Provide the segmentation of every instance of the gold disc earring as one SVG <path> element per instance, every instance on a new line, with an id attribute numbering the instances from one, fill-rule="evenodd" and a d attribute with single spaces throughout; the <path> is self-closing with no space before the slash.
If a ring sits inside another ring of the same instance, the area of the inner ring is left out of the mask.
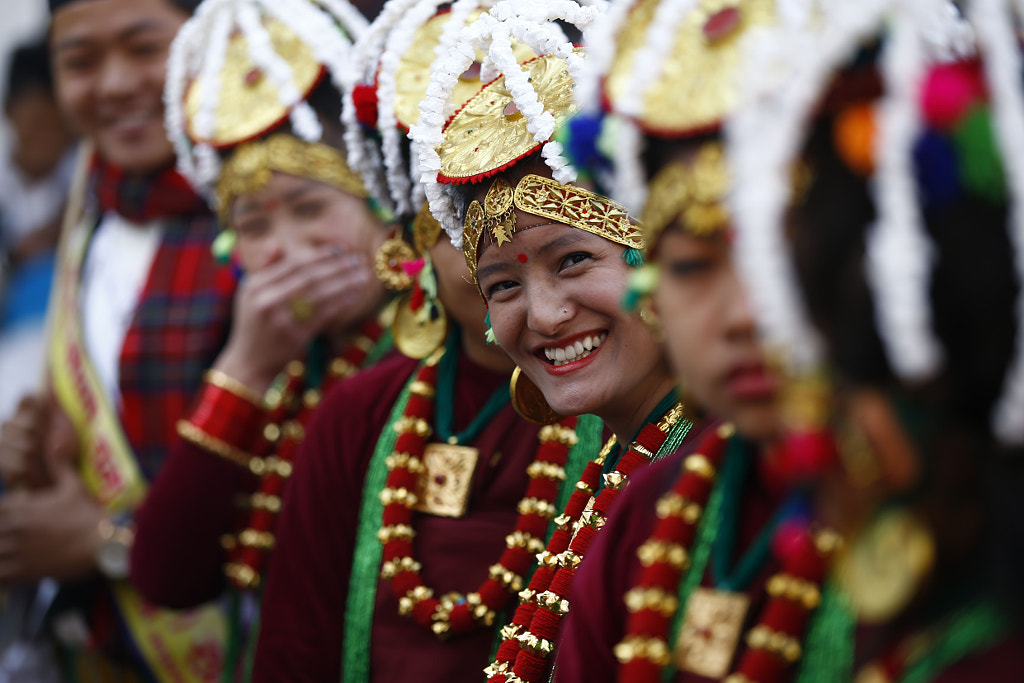
<path id="1" fill-rule="evenodd" d="M 543 425 L 555 424 L 565 418 L 553 410 L 547 402 L 543 394 L 532 380 L 517 366 L 513 372 L 510 382 L 510 392 L 512 406 L 520 416 L 532 423 Z"/>
<path id="2" fill-rule="evenodd" d="M 413 247 L 403 240 L 396 237 L 391 237 L 386 240 L 377 251 L 374 258 L 374 271 L 376 276 L 384 285 L 386 289 L 393 291 L 402 291 L 410 289 L 413 285 L 415 279 L 402 268 L 403 263 L 414 261 L 417 257 Z"/>
<path id="3" fill-rule="evenodd" d="M 448 319 L 444 308 L 439 298 L 422 302 L 420 309 L 414 311 L 410 306 L 412 294 L 408 293 L 401 296 L 396 304 L 395 315 L 391 325 L 392 338 L 399 351 L 408 357 L 416 359 L 426 358 L 445 342 L 448 332 Z"/>
<path id="4" fill-rule="evenodd" d="M 836 567 L 838 580 L 852 601 L 859 620 L 865 623 L 881 623 L 892 619 L 909 604 L 934 566 L 936 551 L 934 538 L 919 516 L 904 508 L 894 508 L 882 512 L 849 543 L 837 560 Z"/>

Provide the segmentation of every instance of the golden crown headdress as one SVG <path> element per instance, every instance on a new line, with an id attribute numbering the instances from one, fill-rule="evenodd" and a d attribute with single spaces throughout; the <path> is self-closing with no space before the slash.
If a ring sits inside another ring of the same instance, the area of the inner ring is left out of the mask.
<path id="1" fill-rule="evenodd" d="M 346 141 L 350 162 L 363 176 L 375 200 L 403 217 L 411 215 L 425 200 L 414 155 L 410 158 L 404 153 L 408 131 L 419 119 L 419 105 L 425 96 L 430 77 L 453 47 L 460 28 L 478 18 L 493 3 L 488 0 L 459 0 L 442 10 L 443 0 L 389 0 L 353 49 L 353 64 L 360 81 L 345 99 L 343 117 L 346 123 Z M 481 55 L 477 55 L 477 62 L 459 75 L 447 107 L 453 112 L 481 88 L 480 73 Z M 527 47 L 516 45 L 514 49 L 518 60 L 523 61 L 534 55 Z M 377 128 L 378 136 L 372 136 L 365 132 L 368 127 Z"/>
<path id="2" fill-rule="evenodd" d="M 219 152 L 260 137 L 289 120 L 293 136 L 310 143 L 320 142 L 323 131 L 318 118 L 306 98 L 326 75 L 341 92 L 350 79 L 348 59 L 352 39 L 365 30 L 367 23 L 357 9 L 344 0 L 204 0 L 180 31 L 171 48 L 165 90 L 167 129 L 176 150 L 180 169 L 199 189 L 208 190 L 214 186 L 220 173 Z"/>
<path id="3" fill-rule="evenodd" d="M 421 122 L 411 130 L 418 147 L 423 180 L 432 212 L 440 221 L 457 247 L 463 247 L 463 226 L 441 184 L 475 182 L 491 176 L 539 150 L 558 185 L 575 181 L 576 173 L 553 138 L 558 122 L 573 111 L 572 88 L 584 58 L 554 22 L 560 19 L 581 28 L 590 25 L 603 9 L 592 6 L 582 6 L 570 0 L 555 0 L 549 3 L 503 2 L 461 32 L 458 43 L 443 67 L 433 74 L 427 98 L 421 103 Z M 493 79 L 449 120 L 444 106 L 458 76 L 469 66 L 478 49 L 486 54 L 482 69 L 484 78 Z M 528 45 L 539 57 L 519 65 L 511 48 L 514 40 Z"/>

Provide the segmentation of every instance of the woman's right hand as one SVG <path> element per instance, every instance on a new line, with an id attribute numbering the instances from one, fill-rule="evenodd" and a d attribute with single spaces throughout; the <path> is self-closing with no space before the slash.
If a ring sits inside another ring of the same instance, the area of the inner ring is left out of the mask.
<path id="1" fill-rule="evenodd" d="M 236 293 L 232 330 L 227 345 L 213 366 L 262 395 L 289 361 L 301 356 L 314 336 L 324 331 L 343 309 L 356 303 L 344 294 L 350 280 L 365 277 L 362 271 L 368 267 L 358 255 L 342 253 L 335 247 L 322 247 L 317 249 L 279 257 L 264 267 L 245 276 Z"/>

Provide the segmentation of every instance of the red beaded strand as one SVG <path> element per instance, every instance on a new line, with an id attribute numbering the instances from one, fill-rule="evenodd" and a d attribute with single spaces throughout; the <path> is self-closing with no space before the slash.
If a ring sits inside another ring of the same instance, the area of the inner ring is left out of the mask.
<path id="1" fill-rule="evenodd" d="M 320 398 L 338 381 L 356 373 L 383 333 L 383 328 L 374 320 L 370 320 L 361 328 L 360 333 L 344 351 L 332 361 L 319 388 L 308 388 L 299 399 L 306 375 L 305 365 L 297 360 L 289 363 L 284 372 L 287 378 L 283 388 L 269 392 L 266 400 L 269 410 L 257 451 L 248 464 L 250 471 L 260 477 L 259 487 L 249 498 L 251 511 L 244 529 L 228 543 L 230 552 L 224 572 L 235 587 L 244 590 L 258 587 L 268 556 L 274 545 L 274 530 L 281 507 L 281 497 L 285 483 L 291 474 L 295 457 L 304 438 L 305 428 L 319 404 Z"/>
<path id="2" fill-rule="evenodd" d="M 569 589 L 577 568 L 606 519 L 608 511 L 634 471 L 649 463 L 667 438 L 670 429 L 683 415 L 681 404 L 677 404 L 658 424 L 648 424 L 620 458 L 615 471 L 603 476 L 604 487 L 595 499 L 594 493 L 600 481 L 603 462 L 611 443 L 606 447 L 601 456 L 587 468 L 563 516 L 557 519 L 559 526 L 546 551 L 538 556 L 540 565 L 528 589 L 521 594 L 522 601 L 510 625 L 502 630 L 503 641 L 499 647 L 496 659 L 485 671 L 490 683 L 538 682 L 546 678 L 562 620 L 569 610 Z"/>
<path id="3" fill-rule="evenodd" d="M 571 448 L 577 441 L 575 430 L 577 417 L 567 418 L 557 425 L 544 426 L 539 433 L 539 444 L 535 458 L 527 470 L 530 481 L 517 509 L 519 514 L 515 528 L 506 538 L 506 549 L 478 589 L 465 595 L 451 594 L 439 597 L 424 583 L 420 574 L 421 565 L 413 556 L 413 511 L 417 501 L 416 490 L 424 469 L 423 454 L 432 432 L 437 365 L 429 362 L 420 369 L 414 382 L 410 385 L 409 400 L 403 415 L 393 426 L 398 433 L 394 451 L 387 459 L 389 475 L 381 497 L 384 507 L 382 527 L 378 534 L 383 545 L 381 576 L 389 581 L 399 603 L 399 611 L 440 637 L 468 632 L 482 626 L 492 626 L 496 615 L 522 587 L 522 575 L 529 570 L 534 556 L 543 546 L 548 524 L 555 511 L 554 505 Z"/>
<path id="4" fill-rule="evenodd" d="M 680 583 L 690 567 L 689 551 L 695 541 L 697 529 L 710 496 L 716 474 L 724 456 L 726 440 L 732 436 L 732 426 L 724 425 L 699 443 L 693 453 L 684 459 L 681 474 L 671 489 L 657 503 L 657 520 L 648 539 L 637 551 L 642 567 L 636 583 L 624 597 L 629 612 L 624 639 L 616 646 L 615 653 L 620 662 L 618 680 L 624 683 L 655 683 L 662 680 L 662 672 L 672 661 L 672 649 L 668 641 L 675 613 L 687 606 L 678 604 L 677 595 Z M 726 683 L 778 683 L 792 665 L 802 656 L 801 639 L 812 612 L 821 601 L 820 584 L 828 570 L 829 560 L 839 541 L 834 532 L 822 531 L 815 535 L 803 531 L 792 539 L 782 560 L 782 570 L 767 581 L 766 587 L 769 598 L 761 613 L 758 623 L 746 633 L 746 646 L 734 673 L 725 679 Z"/>

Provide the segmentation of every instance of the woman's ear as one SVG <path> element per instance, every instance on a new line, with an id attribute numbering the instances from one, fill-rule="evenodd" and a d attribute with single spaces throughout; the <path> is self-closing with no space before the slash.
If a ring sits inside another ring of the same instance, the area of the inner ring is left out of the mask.
<path id="1" fill-rule="evenodd" d="M 865 388 L 851 391 L 846 402 L 847 416 L 853 426 L 861 431 L 875 458 L 881 487 L 891 494 L 900 494 L 908 491 L 916 485 L 921 475 L 921 463 L 910 439 L 900 423 L 891 401 L 883 391 Z"/>

